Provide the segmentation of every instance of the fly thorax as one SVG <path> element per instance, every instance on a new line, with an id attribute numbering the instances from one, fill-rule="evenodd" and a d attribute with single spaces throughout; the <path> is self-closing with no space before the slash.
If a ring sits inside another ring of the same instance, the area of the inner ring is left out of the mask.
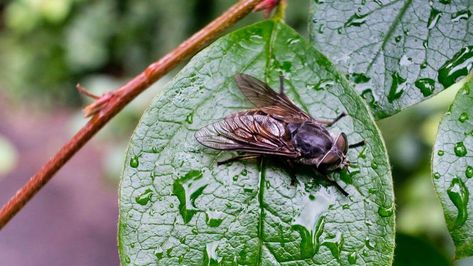
<path id="1" fill-rule="evenodd" d="M 329 151 L 333 144 L 332 139 L 326 129 L 319 125 L 309 122 L 304 122 L 306 123 L 300 124 L 296 127 L 296 125 L 289 125 L 288 127 L 291 132 L 292 140 L 294 142 L 295 146 L 301 153 L 303 157 L 308 158 L 319 158 L 325 154 Z"/>

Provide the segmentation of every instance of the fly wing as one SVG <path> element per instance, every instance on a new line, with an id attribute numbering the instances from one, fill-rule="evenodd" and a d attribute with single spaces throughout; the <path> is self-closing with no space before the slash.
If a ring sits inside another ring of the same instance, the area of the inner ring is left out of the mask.
<path id="1" fill-rule="evenodd" d="M 207 147 L 220 150 L 235 150 L 249 152 L 259 154 L 267 154 L 283 156 L 293 158 L 297 158 L 300 154 L 289 141 L 288 133 L 283 122 L 277 120 L 269 116 L 250 112 L 241 112 L 236 115 L 232 115 L 227 117 L 223 120 L 209 125 L 196 132 L 195 136 L 198 142 Z"/>
<path id="2" fill-rule="evenodd" d="M 303 120 L 311 119 L 310 116 L 303 111 L 292 102 L 283 92 L 277 93 L 273 90 L 265 83 L 249 75 L 245 74 L 237 74 L 235 78 L 237 85 L 244 95 L 257 107 L 264 107 L 277 106 L 285 110 L 288 115 Z"/>

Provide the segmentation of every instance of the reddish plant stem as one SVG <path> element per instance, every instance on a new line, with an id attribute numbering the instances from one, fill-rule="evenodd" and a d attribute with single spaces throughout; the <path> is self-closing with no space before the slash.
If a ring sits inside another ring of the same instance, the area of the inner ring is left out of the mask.
<path id="1" fill-rule="evenodd" d="M 162 58 L 148 66 L 145 70 L 119 89 L 113 92 L 113 94 L 94 116 L 90 119 L 86 125 L 82 128 L 33 176 L 30 179 L 0 210 L 0 229 L 4 227 L 24 206 L 53 176 L 60 168 L 112 118 L 140 93 L 146 89 L 154 82 L 167 73 L 183 60 L 197 53 L 205 44 L 214 39 L 223 31 L 251 12 L 253 9 L 261 0 L 241 0 L 231 7 L 223 14 Z"/>

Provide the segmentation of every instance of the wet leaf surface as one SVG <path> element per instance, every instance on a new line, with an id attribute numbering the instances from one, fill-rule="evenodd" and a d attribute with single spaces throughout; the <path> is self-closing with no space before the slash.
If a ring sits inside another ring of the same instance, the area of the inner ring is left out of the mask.
<path id="1" fill-rule="evenodd" d="M 473 195 L 470 194 L 473 187 L 473 94 L 473 79 L 469 80 L 458 93 L 450 109 L 445 115 L 440 125 L 434 149 L 433 160 L 433 179 L 436 190 L 440 198 L 450 233 L 455 243 L 456 249 L 456 256 L 459 258 L 473 255 Z"/>
<path id="2" fill-rule="evenodd" d="M 156 264 L 165 265 L 185 264 L 190 265 L 237 265 L 375 265 L 391 263 L 394 249 L 394 204 L 390 169 L 383 142 L 366 106 L 344 78 L 336 72 L 327 59 L 288 26 L 268 20 L 240 30 L 221 38 L 194 57 L 154 101 L 143 116 L 130 141 L 120 189 L 119 249 L 122 263 L 140 265 Z M 333 134 L 346 133 L 351 144 L 365 139 L 368 145 L 348 151 L 349 160 L 356 164 L 350 168 L 352 174 L 332 175 L 351 195 L 346 197 L 333 187 L 303 171 L 297 174 L 298 184 L 293 186 L 285 170 L 270 160 L 239 162 L 224 166 L 216 166 L 217 161 L 234 156 L 234 152 L 219 152 L 199 145 L 193 135 L 198 129 L 231 113 L 253 107 L 237 88 L 233 76 L 238 73 L 247 73 L 264 80 L 274 88 L 278 85 L 279 70 L 284 73 L 288 96 L 298 105 L 315 117 L 331 119 L 344 110 L 349 114 L 329 130 Z"/>
<path id="3" fill-rule="evenodd" d="M 356 89 L 368 102 L 377 119 L 389 116 L 407 107 L 424 100 L 455 83 L 459 79 L 469 73 L 473 66 L 473 21 L 472 17 L 473 3 L 467 0 L 455 1 L 427 1 L 417 0 L 391 1 L 381 0 L 369 1 L 363 0 L 353 1 L 326 0 L 322 1 L 314 0 L 312 4 L 311 38 L 316 48 L 329 57 L 340 70 L 346 73 Z"/>

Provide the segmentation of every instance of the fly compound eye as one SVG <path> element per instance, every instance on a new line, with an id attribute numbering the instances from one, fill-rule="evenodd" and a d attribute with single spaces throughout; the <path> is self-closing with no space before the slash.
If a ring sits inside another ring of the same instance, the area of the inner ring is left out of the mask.
<path id="1" fill-rule="evenodd" d="M 342 160 L 342 159 L 339 155 L 339 154 L 331 150 L 332 151 L 327 152 L 324 156 L 320 162 L 317 166 L 317 167 L 329 169 L 333 168 L 337 168 L 337 166 L 339 166 Z"/>
<path id="2" fill-rule="evenodd" d="M 338 150 L 343 152 L 343 154 L 346 154 L 348 151 L 348 142 L 347 137 L 345 133 L 341 133 L 337 138 L 334 145 Z"/>

